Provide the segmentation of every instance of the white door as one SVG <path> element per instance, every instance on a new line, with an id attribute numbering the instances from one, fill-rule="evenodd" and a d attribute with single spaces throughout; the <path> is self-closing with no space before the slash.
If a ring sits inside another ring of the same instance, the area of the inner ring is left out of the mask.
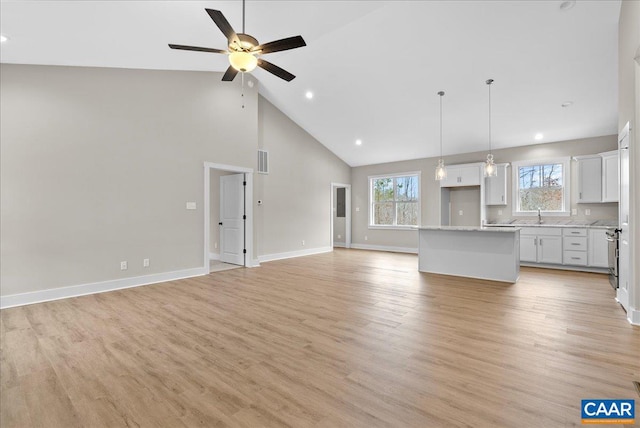
<path id="1" fill-rule="evenodd" d="M 624 309 L 628 311 L 629 299 L 630 265 L 631 261 L 630 256 L 629 197 L 629 187 L 630 183 L 629 172 L 629 124 L 627 124 L 620 135 L 619 144 L 619 158 L 620 162 L 619 173 L 620 192 L 619 197 L 619 223 L 621 231 L 619 237 L 619 287 L 617 291 L 617 299 Z"/>
<path id="2" fill-rule="evenodd" d="M 244 174 L 236 174 L 232 175 L 221 176 L 220 181 L 220 246 L 221 250 L 220 258 L 222 262 L 230 263 L 240 265 L 245 265 L 244 242 L 245 238 L 244 211 L 245 206 L 244 185 Z"/>

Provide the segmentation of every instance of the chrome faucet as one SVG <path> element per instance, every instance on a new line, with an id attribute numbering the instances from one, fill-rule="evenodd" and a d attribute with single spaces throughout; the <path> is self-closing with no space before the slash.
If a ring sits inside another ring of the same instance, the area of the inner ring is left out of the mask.
<path id="1" fill-rule="evenodd" d="M 541 209 L 542 208 L 538 207 L 538 224 L 542 224 L 543 222 L 542 218 L 541 217 Z"/>

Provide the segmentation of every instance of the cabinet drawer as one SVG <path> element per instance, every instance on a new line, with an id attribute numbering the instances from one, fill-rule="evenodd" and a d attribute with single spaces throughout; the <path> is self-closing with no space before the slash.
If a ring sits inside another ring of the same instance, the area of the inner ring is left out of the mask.
<path id="1" fill-rule="evenodd" d="M 587 237 L 576 237 L 564 236 L 563 241 L 564 249 L 574 251 L 587 251 Z"/>
<path id="2" fill-rule="evenodd" d="M 583 251 L 575 251 L 565 250 L 563 254 L 563 263 L 566 265 L 574 265 L 587 266 L 587 253 Z"/>
<path id="3" fill-rule="evenodd" d="M 564 228 L 563 231 L 563 235 L 566 236 L 577 236 L 586 237 L 587 235 L 587 229 L 585 228 Z"/>

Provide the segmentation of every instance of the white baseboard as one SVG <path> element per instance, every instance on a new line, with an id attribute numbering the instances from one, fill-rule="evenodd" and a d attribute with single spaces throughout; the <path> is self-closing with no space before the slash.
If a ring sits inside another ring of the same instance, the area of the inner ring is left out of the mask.
<path id="1" fill-rule="evenodd" d="M 628 320 L 631 324 L 640 326 L 640 310 L 632 308 L 630 308 L 627 314 L 627 318 Z"/>
<path id="2" fill-rule="evenodd" d="M 0 309 L 4 309 L 14 307 L 56 300 L 123 289 L 163 282 L 210 274 L 208 268 L 199 267 L 201 268 L 195 268 L 128 278 L 70 286 L 5 296 L 0 296 Z"/>
<path id="3" fill-rule="evenodd" d="M 335 242 L 334 240 L 333 247 L 346 248 L 346 243 L 344 242 Z"/>
<path id="4" fill-rule="evenodd" d="M 220 260 L 220 254 L 218 253 L 209 253 L 209 260 Z"/>
<path id="5" fill-rule="evenodd" d="M 357 249 L 393 252 L 405 253 L 418 254 L 418 248 L 403 247 L 387 246 L 376 245 L 364 244 L 360 244 L 352 243 L 350 248 Z"/>
<path id="6" fill-rule="evenodd" d="M 259 262 L 265 262 L 284 259 L 304 256 L 324 253 L 333 251 L 333 247 L 318 247 L 320 248 L 315 248 L 303 250 L 289 252 L 270 254 L 259 256 L 258 259 Z"/>

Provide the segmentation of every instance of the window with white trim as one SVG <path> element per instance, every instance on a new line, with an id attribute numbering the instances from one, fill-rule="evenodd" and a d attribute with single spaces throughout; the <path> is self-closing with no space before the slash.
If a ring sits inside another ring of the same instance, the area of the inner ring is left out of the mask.
<path id="1" fill-rule="evenodd" d="M 537 215 L 539 208 L 542 215 L 569 215 L 570 207 L 570 157 L 550 160 L 513 162 L 513 196 L 514 204 L 513 211 L 514 215 Z"/>
<path id="2" fill-rule="evenodd" d="M 369 177 L 369 226 L 385 228 L 406 228 L 418 225 L 420 220 L 420 172 Z"/>

